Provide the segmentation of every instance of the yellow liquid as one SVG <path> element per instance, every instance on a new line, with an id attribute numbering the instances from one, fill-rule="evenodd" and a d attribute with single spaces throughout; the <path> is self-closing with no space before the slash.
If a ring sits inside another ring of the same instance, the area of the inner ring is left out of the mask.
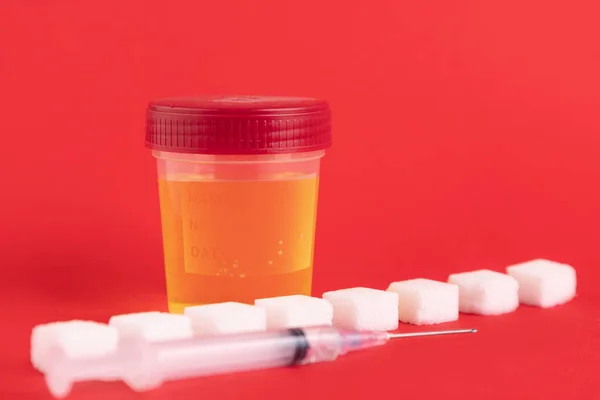
<path id="1" fill-rule="evenodd" d="M 252 303 L 258 298 L 297 294 L 311 295 L 314 238 L 318 187 L 318 178 L 314 176 L 304 177 L 296 179 L 252 181 L 231 181 L 199 180 L 193 181 L 159 180 L 159 190 L 169 311 L 181 313 L 186 306 L 229 301 Z"/>

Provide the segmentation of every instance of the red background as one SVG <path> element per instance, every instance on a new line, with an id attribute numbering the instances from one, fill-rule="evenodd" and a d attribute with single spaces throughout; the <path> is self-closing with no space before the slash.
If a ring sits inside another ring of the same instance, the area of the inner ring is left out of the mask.
<path id="1" fill-rule="evenodd" d="M 315 292 L 358 285 L 383 288 L 391 281 L 414 277 L 446 278 L 449 273 L 481 268 L 501 269 L 507 264 L 541 256 L 573 264 L 579 272 L 579 296 L 573 303 L 547 311 L 523 307 L 515 314 L 492 318 L 462 316 L 460 321 L 447 327 L 479 327 L 477 335 L 407 340 L 328 364 L 173 383 L 140 397 L 121 384 L 76 386 L 72 399 L 261 398 L 303 399 L 392 397 L 478 399 L 599 399 L 600 303 L 599 285 L 600 179 L 600 6 L 598 1 L 391 1 L 343 2 L 308 0 L 141 1 L 3 0 L 0 4 L 0 243 L 2 342 L 0 362 L 0 391 L 6 398 L 49 399 L 42 379 L 28 364 L 28 338 L 32 325 L 56 319 L 83 318 L 107 319 L 112 313 L 165 308 L 160 227 L 154 160 L 143 146 L 144 108 L 149 99 L 166 96 L 221 93 L 317 96 L 330 99 L 335 115 L 334 147 L 324 159 L 317 235 Z"/>

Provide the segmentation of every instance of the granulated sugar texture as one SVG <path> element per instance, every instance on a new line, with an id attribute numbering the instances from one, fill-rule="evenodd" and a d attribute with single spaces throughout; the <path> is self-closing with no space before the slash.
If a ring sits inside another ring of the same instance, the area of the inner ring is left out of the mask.
<path id="1" fill-rule="evenodd" d="M 510 266 L 506 268 L 508 274 L 518 281 L 519 285 L 519 300 L 521 304 L 546 308 L 566 303 L 574 298 L 576 294 L 577 279 L 575 269 L 569 265 L 543 259 L 538 259 Z"/>
<path id="2" fill-rule="evenodd" d="M 476 270 L 476 271 L 453 274 L 449 276 L 448 282 L 457 285 L 459 289 L 459 309 L 461 313 L 485 315 L 497 315 L 509 313 L 514 311 L 518 308 L 519 302 L 519 283 L 512 277 L 502 273 L 489 270 Z"/>

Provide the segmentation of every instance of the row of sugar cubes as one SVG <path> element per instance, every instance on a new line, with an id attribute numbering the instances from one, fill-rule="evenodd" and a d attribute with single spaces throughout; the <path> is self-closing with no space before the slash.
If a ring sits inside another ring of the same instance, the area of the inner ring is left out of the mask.
<path id="1" fill-rule="evenodd" d="M 88 321 L 68 321 L 37 326 L 32 333 L 32 363 L 44 373 L 55 357 L 57 347 L 66 357 L 81 358 L 103 356 L 116 350 L 119 338 L 137 336 L 151 342 L 188 338 L 194 336 L 205 336 L 313 326 L 332 325 L 339 328 L 363 330 L 397 330 L 399 321 L 419 325 L 435 324 L 457 320 L 459 312 L 486 315 L 496 315 L 514 311 L 520 303 L 542 307 L 549 307 L 567 302 L 575 296 L 576 278 L 574 269 L 567 265 L 545 260 L 535 260 L 507 268 L 507 274 L 486 270 L 481 270 L 450 275 L 447 283 L 424 279 L 416 279 L 393 283 L 385 290 L 366 288 L 351 288 L 327 292 L 320 298 L 298 295 L 259 299 L 252 305 L 231 302 L 188 307 L 182 315 L 157 312 L 150 312 L 113 316 L 107 324 Z"/>

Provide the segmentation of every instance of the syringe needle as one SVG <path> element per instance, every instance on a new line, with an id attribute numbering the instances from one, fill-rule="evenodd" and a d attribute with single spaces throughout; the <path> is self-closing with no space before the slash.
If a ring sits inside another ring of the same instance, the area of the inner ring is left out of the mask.
<path id="1" fill-rule="evenodd" d="M 478 329 L 463 329 L 459 330 L 453 330 L 433 331 L 425 332 L 403 333 L 388 333 L 388 339 L 405 338 L 414 337 L 429 336 L 446 335 L 455 334 L 472 333 L 476 333 Z"/>

